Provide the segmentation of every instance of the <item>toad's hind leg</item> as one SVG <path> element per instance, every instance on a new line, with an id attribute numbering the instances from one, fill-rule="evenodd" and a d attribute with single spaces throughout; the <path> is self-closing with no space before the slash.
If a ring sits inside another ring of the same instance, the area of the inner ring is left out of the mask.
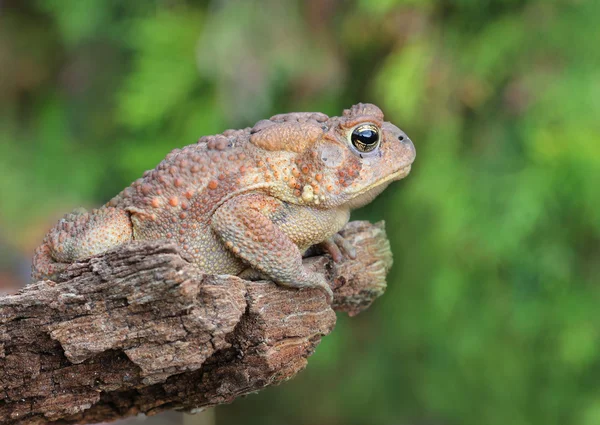
<path id="1" fill-rule="evenodd" d="M 101 253 L 133 239 L 133 232 L 129 214 L 121 209 L 108 207 L 88 212 L 82 209 L 69 213 L 55 225 L 46 236 L 42 244 L 36 249 L 33 260 L 32 275 L 32 281 L 47 279 L 56 280 L 59 274 L 67 268 L 70 263 L 88 258 Z"/>

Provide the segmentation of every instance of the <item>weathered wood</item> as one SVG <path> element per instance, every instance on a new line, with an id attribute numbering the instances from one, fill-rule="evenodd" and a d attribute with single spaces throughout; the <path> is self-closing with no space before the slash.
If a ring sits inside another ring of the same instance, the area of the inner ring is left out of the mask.
<path id="1" fill-rule="evenodd" d="M 325 255 L 305 259 L 306 264 L 326 274 L 334 289 L 334 303 L 329 307 L 321 290 L 297 290 L 280 287 L 270 282 L 251 282 L 232 276 L 205 275 L 180 256 L 175 246 L 165 242 L 135 242 L 86 261 L 72 265 L 57 282 L 42 281 L 29 285 L 16 295 L 0 298 L 0 424 L 91 423 L 111 420 L 141 413 L 152 414 L 171 409 L 190 410 L 231 402 L 238 397 L 287 380 L 303 369 L 322 336 L 332 331 L 336 320 L 334 309 L 354 315 L 366 308 L 385 290 L 385 276 L 393 261 L 382 223 L 352 222 L 343 231 L 357 249 L 358 259 L 335 264 Z"/>

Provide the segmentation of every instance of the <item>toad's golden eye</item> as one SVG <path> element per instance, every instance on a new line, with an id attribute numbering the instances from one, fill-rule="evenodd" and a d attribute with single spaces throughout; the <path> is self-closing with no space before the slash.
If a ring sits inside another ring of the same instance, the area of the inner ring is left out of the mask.
<path id="1" fill-rule="evenodd" d="M 377 148 L 379 144 L 380 140 L 380 136 L 379 129 L 375 125 L 371 124 L 363 124 L 355 128 L 352 133 L 350 138 L 353 145 L 359 152 L 370 152 Z"/>

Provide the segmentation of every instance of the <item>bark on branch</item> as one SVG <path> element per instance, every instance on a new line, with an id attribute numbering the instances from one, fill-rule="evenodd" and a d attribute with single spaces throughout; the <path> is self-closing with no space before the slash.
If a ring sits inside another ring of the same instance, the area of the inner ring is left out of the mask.
<path id="1" fill-rule="evenodd" d="M 325 255 L 305 259 L 305 263 L 327 275 L 335 294 L 333 306 L 327 305 L 322 291 L 286 289 L 269 282 L 251 282 L 232 276 L 205 275 L 181 257 L 174 245 L 164 242 L 135 242 L 86 261 L 72 265 L 63 275 L 60 282 L 40 281 L 28 286 L 16 295 L 0 298 L 0 424 L 95 423 L 142 413 L 152 414 L 171 409 L 190 410 L 232 402 L 235 398 L 287 380 L 303 369 L 321 338 L 333 330 L 336 319 L 333 309 L 354 315 L 368 307 L 385 289 L 385 277 L 393 260 L 382 223 L 352 222 L 344 229 L 344 235 L 357 249 L 358 259 L 335 264 Z"/>

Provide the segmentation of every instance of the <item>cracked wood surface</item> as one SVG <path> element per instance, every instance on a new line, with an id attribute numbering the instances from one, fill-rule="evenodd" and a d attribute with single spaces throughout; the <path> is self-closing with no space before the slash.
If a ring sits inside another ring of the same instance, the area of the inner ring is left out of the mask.
<path id="1" fill-rule="evenodd" d="M 321 289 L 299 290 L 281 287 L 267 281 L 251 282 L 232 276 L 206 275 L 181 257 L 174 245 L 161 241 L 131 243 L 86 261 L 73 264 L 57 281 L 40 281 L 28 286 L 15 295 L 0 298 L 0 424 L 93 423 L 112 420 L 140 413 L 152 414 L 171 409 L 190 410 L 232 402 L 235 398 L 287 380 L 303 369 L 322 337 L 332 331 L 336 322 L 335 310 L 354 315 L 368 307 L 385 289 L 385 277 L 393 261 L 383 223 L 350 222 L 341 233 L 357 248 L 357 259 L 334 263 L 325 254 L 305 259 L 305 264 L 325 274 L 334 289 L 334 305 L 328 305 Z"/>

